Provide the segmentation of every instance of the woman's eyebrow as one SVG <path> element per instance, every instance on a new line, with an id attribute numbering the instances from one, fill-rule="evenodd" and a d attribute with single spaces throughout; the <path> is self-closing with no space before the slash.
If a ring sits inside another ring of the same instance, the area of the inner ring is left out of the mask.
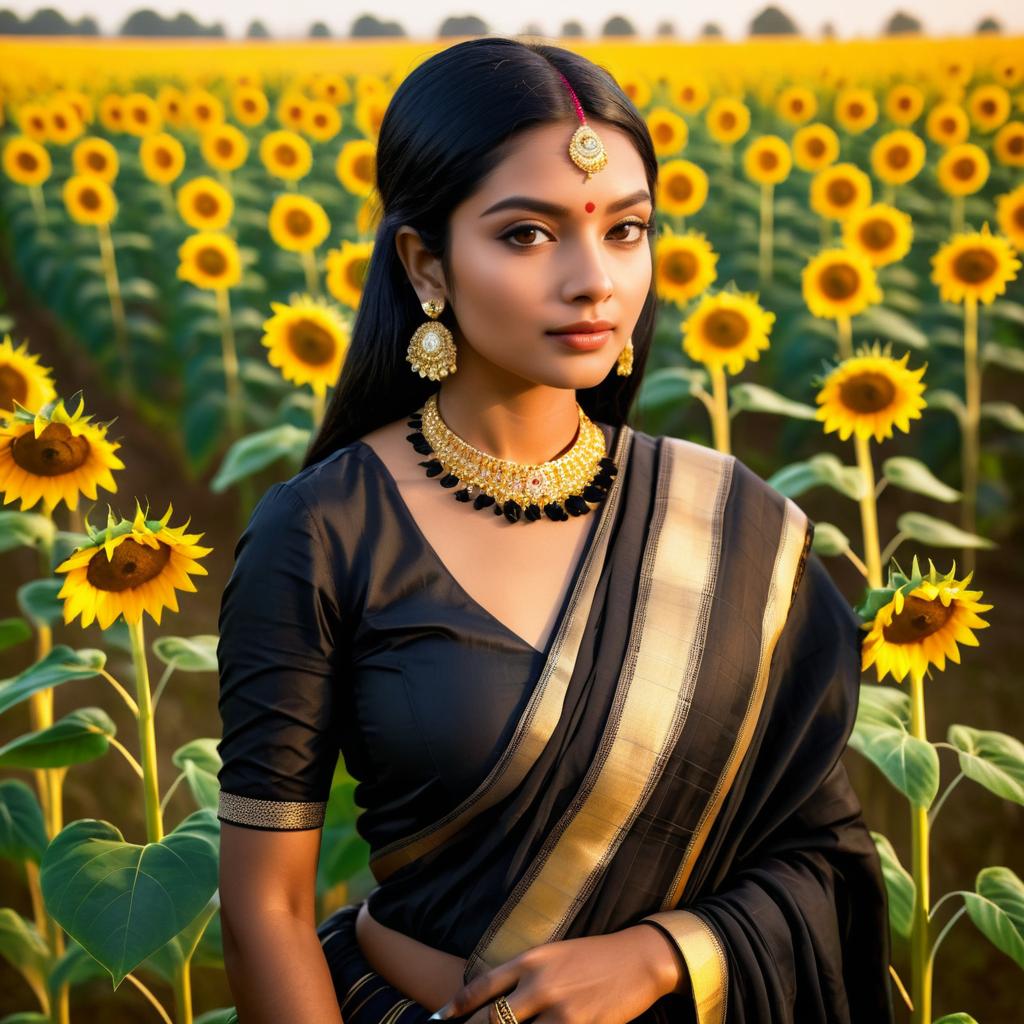
<path id="1" fill-rule="evenodd" d="M 570 212 L 568 208 L 539 199 L 525 196 L 511 196 L 496 203 L 489 207 L 481 213 L 480 217 L 509 208 L 526 209 L 553 216 L 568 216 Z M 612 213 L 641 202 L 652 202 L 650 194 L 646 189 L 641 189 L 622 198 L 608 204 L 605 212 Z"/>

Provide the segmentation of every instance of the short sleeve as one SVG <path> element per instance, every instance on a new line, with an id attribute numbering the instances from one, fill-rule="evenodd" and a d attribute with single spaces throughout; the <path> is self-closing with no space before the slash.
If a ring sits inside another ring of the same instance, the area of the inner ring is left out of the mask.
<path id="1" fill-rule="evenodd" d="M 296 830 L 322 827 L 339 750 L 336 727 L 340 624 L 334 574 L 317 520 L 302 497 L 287 483 L 274 484 L 259 501 L 235 548 L 235 565 L 222 595 L 217 649 L 222 736 L 217 746 L 221 758 L 218 818 L 229 823 L 263 830 Z"/>

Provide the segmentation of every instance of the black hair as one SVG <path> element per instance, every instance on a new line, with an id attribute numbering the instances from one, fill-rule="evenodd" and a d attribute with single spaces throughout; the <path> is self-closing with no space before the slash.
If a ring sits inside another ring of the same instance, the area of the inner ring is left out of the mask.
<path id="1" fill-rule="evenodd" d="M 446 281 L 450 283 L 449 221 L 452 210 L 472 194 L 505 156 L 508 140 L 521 131 L 544 123 L 577 120 L 571 96 L 558 74 L 569 80 L 586 115 L 616 127 L 630 136 L 643 162 L 653 201 L 659 166 L 647 125 L 627 95 L 605 69 L 566 48 L 498 36 L 459 42 L 421 62 L 398 86 L 382 119 L 377 147 L 376 184 L 381 213 L 345 360 L 322 422 L 303 460 L 304 469 L 367 433 L 418 408 L 441 384 L 414 373 L 405 358 L 411 334 L 426 318 L 395 247 L 395 231 L 405 224 L 417 230 L 427 250 L 440 258 Z M 625 423 L 643 375 L 654 329 L 656 296 L 653 282 L 632 335 L 634 358 L 632 374 L 622 377 L 613 368 L 600 384 L 577 391 L 577 399 L 589 418 L 615 426 Z M 439 319 L 452 328 L 450 305 Z M 653 252 L 653 232 L 647 236 Z"/>

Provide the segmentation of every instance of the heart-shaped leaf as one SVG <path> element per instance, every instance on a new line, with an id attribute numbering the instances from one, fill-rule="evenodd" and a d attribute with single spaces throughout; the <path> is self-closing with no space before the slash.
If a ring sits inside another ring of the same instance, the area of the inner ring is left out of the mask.
<path id="1" fill-rule="evenodd" d="M 218 636 L 214 635 L 199 635 L 191 637 L 162 636 L 153 642 L 152 649 L 155 655 L 168 666 L 173 666 L 175 670 L 193 672 L 218 670 L 218 665 L 216 651 Z"/>
<path id="2" fill-rule="evenodd" d="M 19 863 L 28 860 L 38 864 L 42 857 L 48 842 L 43 816 L 35 792 L 25 783 L 20 780 L 9 779 L 0 781 L 0 856 Z"/>
<path id="3" fill-rule="evenodd" d="M 129 972 L 179 934 L 203 911 L 217 887 L 219 826 L 213 810 L 201 809 L 188 816 L 178 827 L 159 842 L 141 846 L 125 842 L 121 833 L 108 822 L 88 818 L 71 823 L 52 840 L 41 861 L 40 880 L 47 911 L 62 927 L 111 973 L 115 990 Z"/>
<path id="4" fill-rule="evenodd" d="M 105 664 L 106 657 L 103 651 L 98 649 L 88 649 L 74 650 L 63 643 L 54 646 L 46 656 L 13 678 L 0 681 L 0 715 L 40 691 L 79 678 L 86 678 L 96 675 Z"/>
<path id="5" fill-rule="evenodd" d="M 0 955 L 14 968 L 20 972 L 42 1006 L 49 1004 L 47 981 L 50 955 L 48 946 L 38 931 L 34 922 L 27 921 L 11 908 L 1 908 L 0 913 Z"/>
<path id="6" fill-rule="evenodd" d="M 49 984 L 51 991 L 57 991 L 64 985 L 72 986 L 94 980 L 109 978 L 109 974 L 100 963 L 96 960 L 74 939 L 69 939 L 64 953 L 50 971 Z"/>
<path id="7" fill-rule="evenodd" d="M 109 748 L 109 738 L 116 735 L 116 725 L 106 712 L 100 708 L 86 707 L 71 712 L 46 729 L 17 737 L 0 748 L 0 767 L 24 769 L 64 767 L 93 760 L 105 754 Z"/>
<path id="8" fill-rule="evenodd" d="M 959 756 L 961 770 L 970 778 L 999 796 L 1019 804 L 1024 804 L 1024 745 L 1014 737 L 1000 732 L 980 730 L 968 726 L 953 724 L 948 731 L 948 741 L 960 751 Z"/>
<path id="9" fill-rule="evenodd" d="M 902 865 L 889 839 L 881 833 L 870 831 L 878 851 L 888 898 L 890 924 L 894 932 L 902 937 L 909 938 L 912 928 L 912 919 L 915 896 L 913 878 Z"/>
<path id="10" fill-rule="evenodd" d="M 207 905 L 185 929 L 144 961 L 139 967 L 139 971 L 152 971 L 169 984 L 174 984 L 174 979 L 191 959 L 207 926 L 217 913 L 221 904 L 216 893 Z"/>
<path id="11" fill-rule="evenodd" d="M 238 481 L 260 471 L 283 457 L 294 457 L 302 454 L 309 445 L 310 431 L 287 424 L 282 425 L 245 436 L 234 442 L 228 450 L 220 467 L 209 484 L 214 493 L 221 493 Z"/>
<path id="12" fill-rule="evenodd" d="M 18 588 L 17 598 L 20 609 L 29 619 L 38 624 L 51 627 L 63 622 L 63 600 L 57 596 L 64 583 L 64 578 L 54 579 L 48 578 L 30 581 Z"/>
<path id="13" fill-rule="evenodd" d="M 1024 971 L 1024 886 L 1018 876 L 1008 867 L 995 866 L 980 870 L 976 880 L 976 893 L 965 893 L 964 898 L 969 916 L 981 932 L 999 949 L 1013 959 L 1020 968 Z"/>

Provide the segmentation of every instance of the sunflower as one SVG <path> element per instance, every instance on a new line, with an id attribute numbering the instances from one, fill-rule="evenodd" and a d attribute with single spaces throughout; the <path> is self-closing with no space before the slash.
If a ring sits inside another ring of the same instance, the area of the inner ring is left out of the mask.
<path id="1" fill-rule="evenodd" d="M 335 137 L 342 128 L 342 117 L 336 106 L 325 100 L 313 100 L 308 103 L 305 110 L 305 118 L 303 124 L 303 129 L 308 136 L 319 142 L 326 142 Z"/>
<path id="2" fill-rule="evenodd" d="M 385 94 L 371 95 L 362 98 L 357 104 L 352 118 L 364 137 L 374 140 L 378 138 L 383 118 L 389 104 L 389 96 Z"/>
<path id="3" fill-rule="evenodd" d="M 205 89 L 199 88 L 193 88 L 186 93 L 184 99 L 184 105 L 187 121 L 196 130 L 201 133 L 206 131 L 225 120 L 224 105 L 219 98 Z"/>
<path id="4" fill-rule="evenodd" d="M 70 510 L 77 509 L 80 494 L 95 501 L 98 486 L 113 492 L 117 489 L 111 470 L 124 469 L 124 464 L 115 452 L 121 445 L 106 438 L 112 420 L 106 423 L 93 423 L 90 416 L 83 416 L 84 400 L 79 396 L 78 407 L 74 414 L 68 412 L 62 399 L 51 400 L 36 411 L 16 404 L 14 414 L 0 424 L 0 490 L 4 495 L 5 506 L 20 498 L 20 511 L 30 510 L 42 499 L 45 509 L 52 510 L 63 500 Z"/>
<path id="5" fill-rule="evenodd" d="M 998 162 L 1005 166 L 1024 167 L 1024 122 L 1018 121 L 1010 121 L 1003 125 L 996 134 L 993 143 L 993 151 Z"/>
<path id="6" fill-rule="evenodd" d="M 354 243 L 343 239 L 340 248 L 328 251 L 325 258 L 326 282 L 327 289 L 335 299 L 354 309 L 358 308 L 364 281 L 374 244 L 372 241 Z"/>
<path id="7" fill-rule="evenodd" d="M 815 94 L 804 86 L 791 85 L 782 90 L 776 101 L 776 110 L 783 119 L 792 124 L 801 125 L 806 123 L 817 113 L 818 103 Z"/>
<path id="8" fill-rule="evenodd" d="M 369 73 L 359 73 L 355 80 L 355 94 L 357 101 L 368 98 L 385 96 L 389 90 L 385 81 L 379 76 Z"/>
<path id="9" fill-rule="evenodd" d="M 159 133 L 145 137 L 140 144 L 140 158 L 144 174 L 152 181 L 159 184 L 169 184 L 179 177 L 185 167 L 185 152 L 180 140 L 167 133 Z"/>
<path id="10" fill-rule="evenodd" d="M 815 174 L 810 187 L 810 204 L 813 210 L 824 217 L 842 220 L 871 203 L 872 188 L 869 176 L 853 163 L 843 162 L 825 168 Z"/>
<path id="11" fill-rule="evenodd" d="M 684 148 L 688 141 L 688 127 L 686 121 L 676 112 L 663 106 L 658 106 L 651 110 L 645 119 L 657 156 L 662 157 L 674 155 Z"/>
<path id="12" fill-rule="evenodd" d="M 1007 236 L 1018 252 L 1024 252 L 1024 183 L 1010 192 L 1000 195 L 996 198 L 997 206 L 997 221 L 1003 234 Z"/>
<path id="13" fill-rule="evenodd" d="M 161 86 L 157 93 L 156 100 L 157 105 L 163 119 L 166 123 L 176 128 L 184 128 L 187 124 L 187 118 L 184 93 L 177 86 L 166 84 Z"/>
<path id="14" fill-rule="evenodd" d="M 706 125 L 709 133 L 718 143 L 733 144 L 745 135 L 750 126 L 750 110 L 741 100 L 730 97 L 719 97 L 712 102 L 705 115 Z"/>
<path id="15" fill-rule="evenodd" d="M 138 137 L 144 137 L 162 130 L 162 116 L 158 105 L 153 98 L 144 93 L 136 92 L 125 97 L 124 104 L 124 130 Z"/>
<path id="16" fill-rule="evenodd" d="M 57 99 L 49 103 L 46 108 L 46 115 L 49 121 L 49 129 L 48 133 L 50 140 L 60 145 L 66 145 L 80 137 L 84 130 L 84 124 L 75 107 L 66 100 Z"/>
<path id="17" fill-rule="evenodd" d="M 137 500 L 134 520 L 115 521 L 108 505 L 108 526 L 98 532 L 85 520 L 90 543 L 78 547 L 54 570 L 67 575 L 57 596 L 64 599 L 63 618 L 66 625 L 80 615 L 83 629 L 95 620 L 104 631 L 122 614 L 129 625 L 139 624 L 145 611 L 159 624 L 164 607 L 177 612 L 176 589 L 195 593 L 196 588 L 189 574 L 207 575 L 207 570 L 196 561 L 214 549 L 197 545 L 203 534 L 185 534 L 188 524 L 173 528 L 167 525 L 172 513 L 171 503 L 162 519 L 148 520 Z"/>
<path id="18" fill-rule="evenodd" d="M 671 86 L 673 99 L 678 107 L 683 113 L 694 115 L 703 110 L 709 100 L 709 91 L 708 86 L 704 79 L 697 76 L 685 75 L 676 76 Z"/>
<path id="19" fill-rule="evenodd" d="M 362 235 L 375 233 L 382 217 L 383 211 L 378 192 L 374 189 L 370 194 L 360 205 L 356 215 L 356 225 L 357 233 Z"/>
<path id="20" fill-rule="evenodd" d="M 969 137 L 970 123 L 966 111 L 953 101 L 942 101 L 933 106 L 926 117 L 925 126 L 926 133 L 931 140 L 946 147 L 962 143 Z"/>
<path id="21" fill-rule="evenodd" d="M 284 180 L 294 181 L 306 176 L 312 165 L 312 152 L 308 142 L 301 136 L 292 131 L 282 129 L 269 132 L 261 140 L 259 150 L 261 160 L 270 174 Z"/>
<path id="22" fill-rule="evenodd" d="M 926 156 L 926 146 L 923 140 L 915 133 L 907 129 L 899 129 L 887 133 L 878 138 L 872 147 L 870 157 L 872 169 L 877 177 L 883 182 L 894 185 L 906 183 L 913 179 L 923 168 Z"/>
<path id="23" fill-rule="evenodd" d="M 21 134 L 12 138 L 6 142 L 3 149 L 2 162 L 4 171 L 11 180 L 18 184 L 26 186 L 39 186 L 48 179 L 52 171 L 52 162 L 48 151 L 41 143 Z"/>
<path id="24" fill-rule="evenodd" d="M 832 164 L 838 158 L 840 147 L 838 136 L 830 126 L 822 123 L 813 123 L 798 129 L 794 135 L 792 142 L 794 161 L 802 170 L 813 172 L 819 171 Z"/>
<path id="25" fill-rule="evenodd" d="M 862 253 L 877 267 L 888 265 L 902 258 L 909 251 L 913 236 L 912 217 L 895 207 L 882 203 L 876 203 L 853 214 L 843 222 L 843 240 L 846 246 Z"/>
<path id="26" fill-rule="evenodd" d="M 1024 61 L 1017 57 L 1006 56 L 995 61 L 992 71 L 995 78 L 1009 89 L 1024 82 Z"/>
<path id="27" fill-rule="evenodd" d="M 69 176 L 63 187 L 63 199 L 69 215 L 79 224 L 100 226 L 110 224 L 117 212 L 117 201 L 113 191 L 108 183 L 97 175 L 87 174 Z"/>
<path id="28" fill-rule="evenodd" d="M 991 83 L 976 86 L 967 99 L 967 107 L 971 119 L 978 130 L 984 133 L 990 133 L 1002 125 L 1010 115 L 1011 107 L 1010 95 L 1002 85 Z"/>
<path id="29" fill-rule="evenodd" d="M 770 134 L 761 136 L 752 141 L 744 151 L 743 160 L 744 171 L 751 180 L 763 184 L 777 184 L 785 180 L 789 174 L 792 166 L 792 156 L 789 146 L 780 136 Z"/>
<path id="30" fill-rule="evenodd" d="M 341 75 L 334 73 L 322 73 L 317 75 L 311 86 L 313 94 L 319 99 L 327 101 L 335 105 L 351 103 L 352 95 L 351 90 L 347 82 Z"/>
<path id="31" fill-rule="evenodd" d="M 50 124 L 45 107 L 38 103 L 26 103 L 19 108 L 16 115 L 16 120 L 23 134 L 40 143 L 48 141 L 50 128 Z"/>
<path id="32" fill-rule="evenodd" d="M 885 103 L 885 111 L 890 120 L 901 127 L 909 126 L 919 117 L 924 108 L 924 95 L 918 87 L 908 83 L 901 83 L 890 89 L 886 96 Z"/>
<path id="33" fill-rule="evenodd" d="M 65 89 L 58 92 L 58 98 L 67 102 L 74 108 L 83 127 L 91 124 L 94 120 L 94 110 L 92 100 L 83 92 L 79 90 Z"/>
<path id="34" fill-rule="evenodd" d="M 269 110 L 269 100 L 265 94 L 260 88 L 253 86 L 240 86 L 231 94 L 231 106 L 236 119 L 242 124 L 248 127 L 253 127 L 262 123 L 267 117 Z"/>
<path id="35" fill-rule="evenodd" d="M 647 78 L 642 73 L 617 74 L 616 78 L 622 90 L 626 94 L 637 109 L 642 110 L 650 104 L 652 96 L 652 88 Z"/>
<path id="36" fill-rule="evenodd" d="M 176 276 L 201 288 L 211 290 L 221 290 L 233 287 L 241 280 L 241 259 L 236 243 L 226 234 L 211 231 L 197 233 L 187 238 L 179 248 L 179 266 Z"/>
<path id="37" fill-rule="evenodd" d="M 124 131 L 124 98 L 116 93 L 108 93 L 100 99 L 98 110 L 99 120 L 107 132 L 114 134 Z"/>
<path id="38" fill-rule="evenodd" d="M 1022 265 L 1008 239 L 991 233 L 987 221 L 980 231 L 958 233 L 932 256 L 932 281 L 939 286 L 941 299 L 950 302 L 961 302 L 967 300 L 988 304 L 992 303 L 997 295 L 1005 292 L 1007 284 L 1014 279 Z"/>
<path id="39" fill-rule="evenodd" d="M 877 341 L 871 346 L 862 345 L 855 355 L 842 361 L 829 373 L 816 397 L 818 407 L 814 417 L 824 423 L 824 433 L 837 431 L 844 442 L 853 434 L 864 439 L 873 437 L 879 442 L 893 435 L 894 426 L 906 432 L 910 430 L 909 419 L 921 418 L 921 410 L 928 404 L 922 396 L 925 386 L 921 381 L 928 364 L 911 371 L 906 365 L 909 353 L 896 360 L 890 356 L 891 342 L 883 350 Z"/>
<path id="40" fill-rule="evenodd" d="M 284 129 L 294 132 L 301 132 L 305 129 L 307 109 L 310 102 L 305 95 L 296 89 L 292 88 L 283 93 L 279 99 L 275 109 L 275 118 Z"/>
<path id="41" fill-rule="evenodd" d="M 245 164 L 249 151 L 249 140 L 236 126 L 224 122 L 213 127 L 202 135 L 200 146 L 202 156 L 209 166 L 217 170 L 233 171 Z"/>
<path id="42" fill-rule="evenodd" d="M 200 176 L 187 182 L 177 192 L 177 207 L 182 220 L 192 228 L 198 230 L 219 230 L 228 224 L 232 216 L 234 208 L 234 201 L 230 192 L 216 180 L 208 176 Z"/>
<path id="43" fill-rule="evenodd" d="M 0 344 L 0 416 L 15 412 L 15 402 L 33 413 L 56 396 L 51 369 L 39 365 L 39 355 L 29 355 L 26 340 L 16 350 L 9 335 L 5 335 Z"/>
<path id="44" fill-rule="evenodd" d="M 655 268 L 656 291 L 660 297 L 681 306 L 702 292 L 713 283 L 717 276 L 716 265 L 719 257 L 703 234 L 691 231 L 684 234 L 676 234 L 667 225 L 664 234 L 658 238 L 656 245 Z"/>
<path id="45" fill-rule="evenodd" d="M 946 658 L 960 664 L 959 644 L 979 647 L 979 642 L 972 631 L 990 626 L 978 613 L 992 609 L 994 605 L 979 603 L 983 591 L 965 589 L 973 576 L 973 571 L 961 580 L 955 579 L 955 561 L 949 572 L 940 576 L 931 560 L 929 574 L 922 578 L 915 557 L 911 579 L 890 572 L 890 601 L 877 609 L 860 627 L 868 631 L 861 644 L 861 670 L 865 671 L 874 664 L 879 683 L 888 672 L 900 683 L 909 674 L 922 680 L 931 664 L 944 671 Z"/>
<path id="46" fill-rule="evenodd" d="M 679 216 L 689 216 L 702 208 L 707 198 L 709 185 L 707 174 L 696 163 L 683 159 L 673 159 L 660 166 L 657 182 L 657 203 L 666 213 Z"/>
<path id="47" fill-rule="evenodd" d="M 972 143 L 962 143 L 948 148 L 937 163 L 937 173 L 940 186 L 951 196 L 962 196 L 972 194 L 982 188 L 988 179 L 990 170 L 990 162 L 984 150 Z"/>
<path id="48" fill-rule="evenodd" d="M 351 195 L 366 196 L 373 190 L 376 178 L 376 145 L 367 139 L 354 139 L 345 142 L 338 154 L 335 166 L 336 177 Z"/>
<path id="49" fill-rule="evenodd" d="M 805 301 L 811 313 L 816 317 L 830 319 L 849 318 L 863 311 L 870 305 L 883 300 L 874 269 L 868 258 L 853 250 L 842 248 L 833 248 L 822 251 L 805 266 L 802 275 L 802 288 Z"/>
<path id="50" fill-rule="evenodd" d="M 97 136 L 88 136 L 77 143 L 72 153 L 72 161 L 76 173 L 97 175 L 111 185 L 116 178 L 119 170 L 119 160 L 117 150 L 109 141 Z"/>
<path id="51" fill-rule="evenodd" d="M 850 87 L 842 90 L 834 102 L 834 118 L 849 134 L 860 134 L 872 126 L 878 119 L 878 105 L 875 96 L 868 88 Z"/>
<path id="52" fill-rule="evenodd" d="M 268 222 L 269 231 L 274 241 L 280 248 L 294 252 L 307 252 L 316 249 L 326 238 L 330 230 L 330 222 L 322 206 L 311 198 L 294 193 L 283 193 L 276 198 L 269 213 Z"/>
<path id="53" fill-rule="evenodd" d="M 963 87 L 972 79 L 974 72 L 973 63 L 964 57 L 958 56 L 948 60 L 944 63 L 940 63 L 938 70 L 938 79 L 948 87 Z"/>
<path id="54" fill-rule="evenodd" d="M 271 302 L 274 315 L 263 323 L 264 334 L 260 342 L 268 348 L 268 362 L 280 370 L 284 378 L 298 385 L 310 384 L 315 394 L 323 398 L 328 387 L 336 383 L 349 342 L 349 326 L 335 305 L 305 296 L 292 296 L 290 304 Z"/>
<path id="55" fill-rule="evenodd" d="M 756 294 L 745 294 L 726 290 L 713 295 L 704 295 L 696 308 L 680 325 L 684 332 L 683 349 L 689 357 L 710 367 L 723 368 L 729 373 L 737 375 L 748 361 L 758 361 L 761 351 L 769 348 L 769 334 L 776 315 L 758 305 Z"/>

